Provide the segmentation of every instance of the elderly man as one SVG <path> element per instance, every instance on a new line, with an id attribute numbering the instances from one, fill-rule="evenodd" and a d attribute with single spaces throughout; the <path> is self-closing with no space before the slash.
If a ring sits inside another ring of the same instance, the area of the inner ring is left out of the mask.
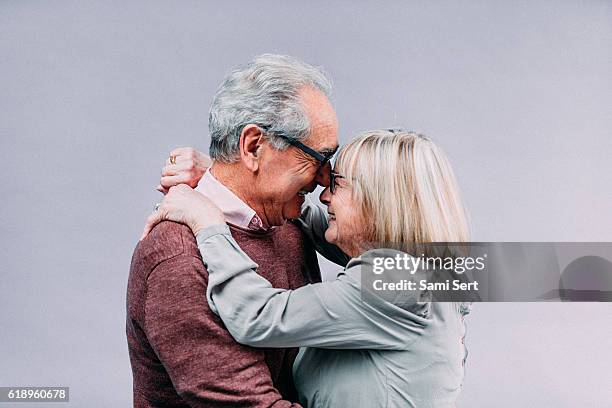
<path id="1" fill-rule="evenodd" d="M 324 176 L 321 169 L 337 149 L 337 118 L 329 101 L 330 83 L 320 71 L 302 62 L 285 56 L 263 55 L 228 75 L 213 99 L 209 120 L 211 138 L 210 155 L 215 163 L 200 181 L 200 191 L 221 208 L 234 237 L 245 251 L 266 271 L 266 278 L 276 287 L 290 289 L 321 280 L 313 245 L 290 220 L 299 217 L 305 194 L 312 191 Z M 134 405 L 138 407 L 290 407 L 295 399 L 291 371 L 296 349 L 254 349 L 235 342 L 218 317 L 210 310 L 206 300 L 207 272 L 199 254 L 195 238 L 187 226 L 163 221 L 135 248 L 129 277 L 127 299 L 127 335 L 134 380 Z M 170 157 L 162 184 L 173 185 L 188 162 L 186 155 L 177 154 Z"/>

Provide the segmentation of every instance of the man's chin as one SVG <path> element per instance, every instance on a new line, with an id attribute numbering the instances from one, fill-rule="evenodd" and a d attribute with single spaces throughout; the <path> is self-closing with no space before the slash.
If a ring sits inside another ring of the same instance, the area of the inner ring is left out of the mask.
<path id="1" fill-rule="evenodd" d="M 284 220 L 296 219 L 301 216 L 301 209 L 304 202 L 304 197 L 298 197 L 298 199 L 292 201 L 292 202 L 285 206 L 283 213 Z"/>
<path id="2" fill-rule="evenodd" d="M 284 221 L 299 219 L 301 215 L 301 213 L 300 211 L 297 211 L 293 212 L 286 212 L 284 215 Z"/>

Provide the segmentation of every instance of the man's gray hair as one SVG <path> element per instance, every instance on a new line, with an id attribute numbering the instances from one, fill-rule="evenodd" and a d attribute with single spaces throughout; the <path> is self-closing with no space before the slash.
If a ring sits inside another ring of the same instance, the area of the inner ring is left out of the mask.
<path id="1" fill-rule="evenodd" d="M 264 129 L 272 146 L 277 149 L 282 150 L 288 147 L 288 143 L 277 135 L 296 140 L 304 140 L 310 133 L 310 124 L 299 97 L 300 89 L 307 85 L 313 87 L 329 97 L 331 93 L 331 82 L 321 70 L 289 56 L 263 54 L 247 64 L 233 69 L 226 77 L 214 96 L 209 113 L 209 128 L 211 139 L 209 154 L 215 160 L 230 163 L 237 161 L 239 157 L 239 144 L 241 132 L 246 125 L 255 124 Z"/>

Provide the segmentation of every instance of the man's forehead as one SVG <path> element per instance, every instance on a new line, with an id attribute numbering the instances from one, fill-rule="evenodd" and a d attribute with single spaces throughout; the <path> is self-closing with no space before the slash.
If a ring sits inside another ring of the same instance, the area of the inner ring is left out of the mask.
<path id="1" fill-rule="evenodd" d="M 319 90 L 313 87 L 304 87 L 300 92 L 304 109 L 309 119 L 311 128 L 311 132 L 306 141 L 312 148 L 322 153 L 331 153 L 337 148 L 338 144 L 337 133 L 338 135 L 338 126 L 336 113 L 331 103 L 325 94 Z"/>
<path id="2" fill-rule="evenodd" d="M 325 155 L 335 152 L 338 148 L 338 134 L 337 126 L 318 126 L 311 124 L 311 133 L 305 142 L 314 149 Z"/>

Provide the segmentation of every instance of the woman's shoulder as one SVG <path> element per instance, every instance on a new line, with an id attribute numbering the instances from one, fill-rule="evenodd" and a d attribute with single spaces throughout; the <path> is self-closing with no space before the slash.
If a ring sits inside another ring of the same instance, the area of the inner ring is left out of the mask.
<path id="1" fill-rule="evenodd" d="M 391 248 L 375 248 L 364 252 L 360 256 L 350 259 L 347 264 L 345 270 L 345 274 L 357 279 L 361 281 L 368 278 L 374 278 L 382 280 L 388 283 L 405 281 L 413 281 L 418 278 L 422 277 L 423 271 L 416 262 L 413 262 L 416 258 L 405 252 Z"/>
<path id="2" fill-rule="evenodd" d="M 339 275 L 339 280 L 344 280 L 358 288 L 361 293 L 361 299 L 366 302 L 370 302 L 375 307 L 388 309 L 393 312 L 413 314 L 423 318 L 430 317 L 431 293 L 419 286 L 418 281 L 423 278 L 422 271 L 414 270 L 411 260 L 412 256 L 399 250 L 388 248 L 377 248 L 366 251 L 358 257 L 350 259 L 343 273 Z"/>

